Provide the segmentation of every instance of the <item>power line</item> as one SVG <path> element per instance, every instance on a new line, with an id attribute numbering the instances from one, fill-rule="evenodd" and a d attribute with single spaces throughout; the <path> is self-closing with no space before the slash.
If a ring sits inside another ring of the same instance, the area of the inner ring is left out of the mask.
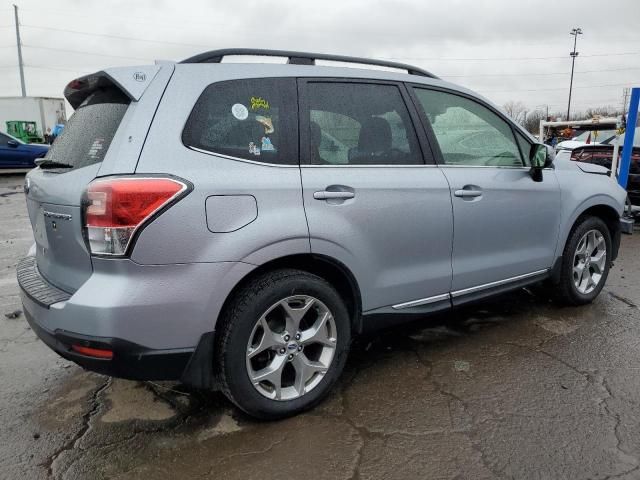
<path id="1" fill-rule="evenodd" d="M 96 56 L 116 58 L 130 59 L 146 61 L 154 61 L 149 58 L 136 57 L 116 55 L 85 51 L 58 48 L 29 45 L 23 44 L 24 49 L 25 48 L 39 49 L 43 50 L 56 51 L 70 53 L 89 55 Z"/>
<path id="2" fill-rule="evenodd" d="M 181 46 L 210 48 L 211 45 L 197 44 L 146 39 L 108 34 L 100 33 L 94 33 L 82 31 L 35 25 L 27 24 L 23 24 L 24 27 L 84 35 L 147 42 L 152 43 L 169 44 Z M 565 59 L 567 56 L 545 56 L 543 57 L 508 57 L 466 58 L 424 57 L 388 57 L 383 59 L 392 60 L 397 60 L 450 61 L 503 61 L 534 60 Z M 626 52 L 583 55 L 584 58 L 591 57 L 631 55 L 640 55 L 640 52 Z"/>
<path id="3" fill-rule="evenodd" d="M 52 27 L 38 26 L 26 24 L 22 24 L 23 27 L 30 28 L 76 34 L 90 36 L 94 36 L 118 39 L 164 44 L 168 44 L 182 46 L 204 48 L 210 48 L 211 45 L 194 44 L 166 41 L 146 39 L 107 34 L 86 32 Z"/>
<path id="4" fill-rule="evenodd" d="M 57 67 L 41 66 L 29 64 L 23 65 L 27 68 L 32 68 L 44 70 L 60 71 L 64 72 L 81 73 L 89 73 L 97 69 L 89 69 L 85 68 L 81 69 L 76 69 Z"/>
<path id="5" fill-rule="evenodd" d="M 468 77 L 487 77 L 522 76 L 548 76 L 567 75 L 571 72 L 556 72 L 552 73 L 501 73 L 479 74 L 462 75 L 454 74 L 450 75 L 446 74 L 439 74 L 443 77 L 455 78 Z M 615 68 L 596 70 L 575 71 L 575 73 L 599 73 L 617 71 L 633 71 L 640 70 L 640 68 L 630 67 L 632 68 Z"/>
<path id="6" fill-rule="evenodd" d="M 479 90 L 480 92 L 487 93 L 515 92 L 526 92 L 543 91 L 566 90 L 566 87 L 559 87 L 557 88 L 552 88 L 530 89 L 523 89 L 501 90 Z M 627 86 L 631 83 L 620 83 L 618 84 L 590 85 L 586 86 L 578 86 L 572 88 L 599 88 L 621 86 Z"/>
<path id="7" fill-rule="evenodd" d="M 509 61 L 532 60 L 566 59 L 566 56 L 545 56 L 543 57 L 495 57 L 475 58 L 431 57 L 386 57 L 385 60 L 420 61 Z M 581 55 L 581 58 L 596 57 L 622 56 L 629 55 L 640 55 L 640 51 L 636 52 L 628 52 L 606 53 L 586 55 Z"/>
<path id="8" fill-rule="evenodd" d="M 217 23 L 197 21 L 192 18 L 183 17 L 179 18 L 163 15 L 158 16 L 158 15 L 154 13 L 153 17 L 162 17 L 170 21 L 170 23 L 163 24 L 176 29 L 176 22 L 183 22 L 186 24 L 197 24 L 209 27 L 223 25 L 222 21 Z M 99 15 L 99 19 L 110 18 L 122 20 L 125 20 L 132 23 L 156 25 L 160 23 L 153 20 L 149 20 L 149 17 L 140 17 L 125 15 L 120 16 L 109 14 L 104 16 L 101 12 Z M 51 14 L 63 16 L 74 16 L 86 18 L 91 18 L 95 19 L 97 17 L 91 15 L 81 14 L 76 11 L 67 10 L 37 9 L 39 10 L 29 9 L 21 9 L 22 11 L 31 12 L 48 12 Z"/>

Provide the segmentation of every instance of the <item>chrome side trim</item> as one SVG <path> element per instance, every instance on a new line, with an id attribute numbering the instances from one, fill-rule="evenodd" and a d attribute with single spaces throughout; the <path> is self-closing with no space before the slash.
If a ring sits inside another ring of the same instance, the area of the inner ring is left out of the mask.
<path id="1" fill-rule="evenodd" d="M 532 168 L 529 166 L 508 166 L 486 165 L 473 165 L 451 164 L 440 164 L 439 166 L 442 168 L 480 168 L 487 169 L 485 168 L 501 169 L 520 170 L 524 170 L 528 171 Z"/>
<path id="2" fill-rule="evenodd" d="M 549 269 L 545 269 L 513 277 L 480 285 L 456 291 L 451 292 L 452 297 L 457 297 L 472 293 L 489 288 L 502 285 L 521 280 L 541 275 L 548 273 Z"/>
<path id="3" fill-rule="evenodd" d="M 301 164 L 299 168 L 359 168 L 404 168 L 402 169 L 411 168 L 436 168 L 439 166 L 435 164 L 414 164 L 410 165 L 408 164 L 404 165 L 384 164 L 359 165 L 349 164 Z"/>
<path id="4" fill-rule="evenodd" d="M 425 298 L 411 301 L 398 304 L 392 306 L 393 309 L 397 310 L 419 306 L 445 300 L 449 300 L 451 294 L 448 293 Z"/>

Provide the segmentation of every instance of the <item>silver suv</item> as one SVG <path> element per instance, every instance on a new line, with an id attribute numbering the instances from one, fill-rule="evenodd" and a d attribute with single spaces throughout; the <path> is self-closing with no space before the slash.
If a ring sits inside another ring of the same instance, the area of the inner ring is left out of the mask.
<path id="1" fill-rule="evenodd" d="M 409 65 L 338 56 L 263 50 L 223 50 L 205 53 L 181 62 L 105 70 L 69 82 L 64 95 L 76 110 L 62 134 L 26 180 L 25 191 L 36 243 L 17 269 L 27 320 L 40 338 L 56 352 L 90 370 L 128 379 L 178 380 L 198 388 L 221 389 L 239 408 L 258 418 L 279 418 L 313 407 L 326 395 L 343 370 L 352 338 L 361 332 L 393 325 L 543 280 L 568 304 L 590 303 L 603 288 L 622 233 L 632 226 L 623 216 L 626 194 L 602 167 L 553 159 L 549 151 L 486 99 Z M 262 55 L 288 58 L 288 64 L 233 63 L 220 61 L 230 55 Z M 316 65 L 316 60 L 343 65 Z"/>

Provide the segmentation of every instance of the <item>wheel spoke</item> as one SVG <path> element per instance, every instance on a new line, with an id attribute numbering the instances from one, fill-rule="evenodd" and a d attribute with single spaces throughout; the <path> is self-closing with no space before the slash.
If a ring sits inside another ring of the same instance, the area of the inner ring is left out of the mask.
<path id="1" fill-rule="evenodd" d="M 261 353 L 267 350 L 274 349 L 285 345 L 285 344 L 280 335 L 272 331 L 267 322 L 264 315 L 259 321 L 259 324 L 263 330 L 262 336 L 257 346 L 248 348 L 248 358 L 252 358 Z"/>
<path id="2" fill-rule="evenodd" d="M 603 274 L 605 269 L 606 257 L 606 251 L 598 249 L 598 253 L 591 257 L 591 264 L 594 269 L 599 274 Z"/>
<path id="3" fill-rule="evenodd" d="M 587 240 L 584 236 L 578 244 L 575 255 L 580 258 L 584 256 L 587 250 Z"/>
<path id="4" fill-rule="evenodd" d="M 331 314 L 326 311 L 323 315 L 319 315 L 313 325 L 308 329 L 302 331 L 301 336 L 300 343 L 304 345 L 315 343 L 318 343 L 324 346 L 335 348 L 336 338 L 330 337 L 326 327 L 326 322 L 331 318 Z"/>
<path id="5" fill-rule="evenodd" d="M 578 264 L 573 267 L 573 270 L 574 274 L 577 274 L 577 279 L 578 283 L 581 283 L 583 273 L 584 273 L 585 268 L 585 264 L 581 261 L 579 261 Z"/>
<path id="6" fill-rule="evenodd" d="M 592 255 L 592 254 L 596 247 L 596 232 L 592 230 L 588 232 L 587 237 L 587 250 L 586 252 L 588 256 Z"/>
<path id="7" fill-rule="evenodd" d="M 315 303 L 315 299 L 308 297 L 300 296 L 302 297 L 295 297 L 284 300 L 280 303 L 285 312 L 286 316 L 285 320 L 286 324 L 286 330 L 291 334 L 293 334 L 299 330 L 299 326 L 302 319 Z M 297 308 L 291 305 L 291 301 L 300 301 L 301 299 L 304 303 L 302 306 Z"/>
<path id="8" fill-rule="evenodd" d="M 275 398 L 280 400 L 281 396 L 281 387 L 282 373 L 283 369 L 286 364 L 287 357 L 283 355 L 276 355 L 269 365 L 262 369 L 251 373 L 251 380 L 255 386 L 262 382 L 267 381 L 273 385 Z"/>
<path id="9" fill-rule="evenodd" d="M 295 358 L 291 361 L 295 371 L 295 376 L 294 387 L 298 395 L 304 395 L 306 383 L 313 377 L 315 373 L 325 374 L 328 368 L 320 362 L 310 360 L 302 353 L 294 357 Z"/>

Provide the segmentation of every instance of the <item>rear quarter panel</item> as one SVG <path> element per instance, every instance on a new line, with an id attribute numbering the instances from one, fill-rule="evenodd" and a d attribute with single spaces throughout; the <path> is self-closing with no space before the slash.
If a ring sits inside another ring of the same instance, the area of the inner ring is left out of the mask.
<path id="1" fill-rule="evenodd" d="M 154 264 L 208 262 L 244 262 L 258 265 L 285 255 L 310 252 L 308 228 L 302 202 L 300 170 L 297 165 L 279 166 L 232 159 L 193 150 L 183 145 L 181 135 L 191 110 L 204 89 L 212 83 L 233 78 L 256 76 L 256 69 L 242 68 L 247 66 L 229 66 L 217 65 L 181 65 L 177 67 L 157 111 L 136 170 L 136 174 L 171 174 L 185 179 L 193 184 L 193 191 L 146 227 L 140 235 L 132 253 L 132 260 L 142 264 Z M 206 210 L 207 199 L 213 196 L 254 196 L 257 207 L 257 219 L 233 231 L 214 232 L 207 226 L 207 215 L 211 224 L 215 223 L 215 212 Z"/>

